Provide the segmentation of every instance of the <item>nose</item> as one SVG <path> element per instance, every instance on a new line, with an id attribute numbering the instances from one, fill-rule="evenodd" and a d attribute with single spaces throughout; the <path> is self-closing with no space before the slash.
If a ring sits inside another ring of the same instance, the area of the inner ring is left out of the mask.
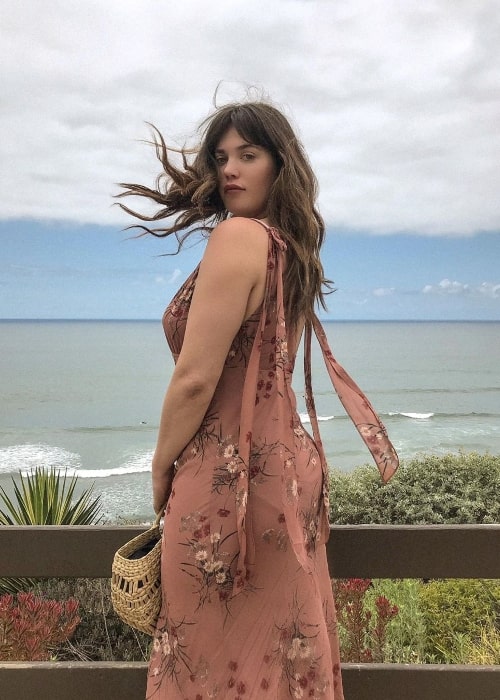
<path id="1" fill-rule="evenodd" d="M 228 158 L 222 168 L 223 173 L 226 178 L 236 177 L 239 173 L 237 165 L 237 159 L 232 158 Z"/>

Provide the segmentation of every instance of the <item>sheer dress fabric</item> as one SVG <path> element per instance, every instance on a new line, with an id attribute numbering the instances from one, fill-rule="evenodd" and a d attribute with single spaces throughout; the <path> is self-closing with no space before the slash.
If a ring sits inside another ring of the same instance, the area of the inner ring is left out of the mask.
<path id="1" fill-rule="evenodd" d="M 318 700 L 343 700 L 336 616 L 327 563 L 325 545 L 329 534 L 328 511 L 328 469 L 319 435 L 310 379 L 310 338 L 313 329 L 318 337 L 332 382 L 373 455 L 386 481 L 397 467 L 397 458 L 383 427 L 361 391 L 333 359 L 318 319 L 305 330 L 306 402 L 314 432 L 311 437 L 301 424 L 291 383 L 295 357 L 289 357 L 283 302 L 283 274 L 285 245 L 277 230 L 266 226 L 269 239 L 266 290 L 262 306 L 241 326 L 230 348 L 213 399 L 198 430 L 176 462 L 172 493 L 165 512 L 162 552 L 162 579 L 163 603 L 153 640 L 146 694 L 147 700 L 276 700 L 311 698 Z M 163 326 L 174 360 L 180 353 L 192 294 L 196 283 L 198 267 L 181 287 L 164 313 Z"/>

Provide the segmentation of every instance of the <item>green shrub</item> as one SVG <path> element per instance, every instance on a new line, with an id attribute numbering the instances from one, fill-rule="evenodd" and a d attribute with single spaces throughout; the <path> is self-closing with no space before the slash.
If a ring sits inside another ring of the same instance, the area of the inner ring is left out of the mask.
<path id="1" fill-rule="evenodd" d="M 500 523 L 500 456 L 461 453 L 441 456 L 424 455 L 403 463 L 394 477 L 386 486 L 382 484 L 377 469 L 368 465 L 362 466 L 347 474 L 336 470 L 331 473 L 330 484 L 330 520 L 337 524 L 455 524 Z"/>
<path id="2" fill-rule="evenodd" d="M 500 582 L 491 580 L 459 579 L 461 580 L 435 580 L 420 587 L 419 599 L 426 628 L 426 654 L 429 659 L 442 663 L 467 663 L 469 643 L 481 639 L 482 630 L 486 626 L 495 624 L 500 618 Z"/>
<path id="3" fill-rule="evenodd" d="M 485 665 L 500 665 L 500 630 L 491 623 L 483 627 L 479 638 L 469 644 L 467 650 L 467 656 L 466 663 Z"/>
<path id="4" fill-rule="evenodd" d="M 367 591 L 366 602 L 367 606 L 374 614 L 375 610 L 375 600 L 380 596 L 384 596 L 398 607 L 399 612 L 388 627 L 385 643 L 384 661 L 394 663 L 425 663 L 425 624 L 419 601 L 419 591 L 423 584 L 419 580 L 407 579 L 392 580 L 388 579 L 374 579 L 372 587 Z"/>
<path id="5" fill-rule="evenodd" d="M 341 656 L 343 662 L 383 662 L 386 656 L 387 636 L 389 628 L 399 612 L 398 607 L 384 595 L 377 595 L 371 599 L 371 607 L 367 605 L 369 598 L 368 591 L 374 587 L 371 579 L 348 578 L 350 579 L 332 579 L 332 586 L 337 614 Z"/>

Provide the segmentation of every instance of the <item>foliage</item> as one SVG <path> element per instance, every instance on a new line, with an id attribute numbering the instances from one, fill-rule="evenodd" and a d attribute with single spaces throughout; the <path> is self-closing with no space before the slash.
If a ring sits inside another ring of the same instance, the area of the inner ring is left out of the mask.
<path id="1" fill-rule="evenodd" d="M 498 664 L 500 655 L 500 581 L 438 581 L 427 583 L 414 580 L 348 580 L 341 591 L 339 581 L 335 584 L 343 660 L 382 660 L 386 662 L 411 663 L 437 662 Z M 376 470 L 370 466 L 360 467 L 350 474 L 332 473 L 332 519 L 338 523 L 484 523 L 500 521 L 500 457 L 474 454 L 441 457 L 423 456 L 403 464 L 399 472 L 388 485 L 383 486 Z M 51 580 L 32 582 L 35 596 L 45 599 L 65 600 L 74 598 L 80 602 L 80 622 L 70 642 L 65 640 L 50 647 L 51 656 L 61 660 L 129 661 L 145 660 L 149 655 L 150 638 L 130 628 L 117 617 L 112 608 L 108 580 L 94 579 Z M 43 486 L 25 481 L 14 492 L 17 499 L 46 501 L 46 514 L 50 509 L 50 497 L 42 496 Z M 69 490 L 74 494 L 73 478 L 67 487 L 66 475 L 57 475 L 59 500 L 65 501 Z M 43 508 L 19 505 L 13 508 L 18 515 L 43 512 Z M 0 593 L 8 582 L 15 594 L 17 585 L 26 585 L 27 580 L 0 579 Z M 11 524 L 21 524 L 12 513 L 1 488 L 0 503 L 6 505 Z M 95 508 L 93 523 L 99 521 L 99 504 Z M 0 510 L 0 523 L 5 523 L 6 514 Z M 87 504 L 92 505 L 100 500 L 91 501 L 89 489 Z M 45 486 L 54 482 L 49 473 Z M 53 507 L 51 513 L 61 512 L 60 507 Z M 40 470 L 36 470 L 31 479 L 35 481 Z M 0 625 L 0 647 L 3 629 Z"/>
<path id="2" fill-rule="evenodd" d="M 467 648 L 467 654 L 466 663 L 485 665 L 500 665 L 500 630 L 491 623 L 482 627 L 480 635 L 477 639 L 468 643 Z"/>
<path id="3" fill-rule="evenodd" d="M 415 663 L 500 664 L 500 631 L 498 624 L 500 617 L 499 601 L 500 582 L 479 580 L 439 581 L 428 583 L 412 579 L 396 580 L 383 579 L 367 580 L 350 579 L 347 583 L 347 591 L 339 592 L 338 581 L 334 588 L 338 612 L 342 660 L 347 661 L 382 661 L 392 663 Z M 383 645 L 375 646 L 372 632 L 377 613 L 377 599 L 391 601 L 389 605 L 397 608 L 398 612 L 385 627 L 385 636 Z M 435 634 L 436 628 L 445 631 L 441 637 L 428 639 L 428 635 Z M 442 583 L 454 590 L 448 597 L 444 596 Z M 345 613 L 347 592 L 351 606 Z M 440 589 L 441 596 L 435 596 L 436 588 Z M 426 603 L 431 598 L 433 602 L 432 607 Z"/>
<path id="4" fill-rule="evenodd" d="M 109 579 L 50 579 L 37 582 L 36 591 L 52 597 L 74 597 L 79 600 L 81 621 L 70 643 L 58 647 L 55 652 L 58 660 L 107 661 L 143 661 L 148 658 L 151 639 L 148 635 L 138 632 L 121 621 L 112 608 Z"/>
<path id="5" fill-rule="evenodd" d="M 397 606 L 399 611 L 397 616 L 393 619 L 387 631 L 384 655 L 384 661 L 395 663 L 425 663 L 425 625 L 422 612 L 419 603 L 419 590 L 423 584 L 419 580 L 409 579 L 392 580 L 388 579 L 374 579 L 366 595 L 366 604 L 370 610 L 375 611 L 375 601 L 377 597 L 384 596 Z"/>
<path id="6" fill-rule="evenodd" d="M 68 477 L 66 470 L 62 475 L 56 468 L 45 469 L 36 468 L 26 476 L 19 474 L 20 484 L 13 477 L 14 495 L 11 499 L 4 489 L 0 486 L 0 503 L 4 504 L 5 510 L 0 510 L 0 525 L 85 525 L 98 523 L 102 518 L 100 513 L 101 505 L 101 496 L 92 497 L 93 486 L 83 491 L 76 499 L 75 492 L 78 480 L 76 476 Z M 15 594 L 20 591 L 25 590 L 34 584 L 33 579 L 19 578 L 0 578 L 0 592 Z"/>
<path id="7" fill-rule="evenodd" d="M 347 662 L 384 662 L 387 628 L 390 622 L 398 613 L 398 607 L 390 603 L 385 596 L 379 595 L 374 600 L 375 616 L 367 606 L 365 596 L 367 591 L 372 584 L 371 579 L 350 579 L 332 580 L 332 584 L 342 641 L 341 648 L 342 661 Z"/>
<path id="8" fill-rule="evenodd" d="M 338 524 L 431 524 L 500 523 L 500 456 L 461 453 L 442 456 L 424 455 L 403 463 L 394 478 L 384 487 L 376 469 L 368 465 L 359 467 L 349 474 L 334 471 L 331 475 L 331 520 Z M 405 663 L 445 662 L 454 663 L 498 663 L 500 604 L 499 583 L 480 581 L 437 581 L 426 584 L 419 581 L 386 581 L 378 580 L 366 591 L 365 604 L 374 616 L 376 611 L 374 601 L 378 595 L 384 595 L 399 608 L 399 613 L 387 629 L 384 657 L 386 661 Z"/>
<path id="9" fill-rule="evenodd" d="M 76 476 L 68 477 L 66 470 L 62 475 L 54 466 L 48 470 L 38 467 L 27 475 L 19 474 L 20 484 L 13 479 L 14 492 L 15 500 L 10 499 L 4 488 L 0 486 L 0 499 L 6 508 L 5 512 L 0 509 L 0 524 L 7 525 L 81 525 L 94 524 L 102 518 L 99 513 L 101 505 L 100 495 L 92 499 L 93 486 L 86 490 L 73 502 L 73 498 L 78 479 Z"/>
<path id="10" fill-rule="evenodd" d="M 367 649 L 366 659 L 380 660 L 397 663 L 413 663 L 442 662 L 443 656 L 437 654 L 435 649 L 426 647 L 426 629 L 424 625 L 429 616 L 423 614 L 426 609 L 421 600 L 420 591 L 431 586 L 416 580 L 393 580 L 377 579 L 368 584 L 362 599 L 362 608 L 350 614 L 350 619 L 357 620 L 357 633 L 354 628 L 352 632 L 361 641 L 351 642 L 351 648 Z M 54 649 L 53 654 L 58 660 L 133 661 L 145 661 L 149 655 L 150 637 L 134 630 L 121 621 L 112 609 L 108 579 L 51 579 L 38 582 L 34 592 L 55 598 L 75 597 L 79 600 L 81 621 L 70 643 L 65 643 Z M 492 622 L 480 625 L 480 635 L 454 631 L 453 655 L 449 650 L 447 657 L 448 663 L 499 663 L 500 634 Z M 382 629 L 379 625 L 378 640 L 373 637 L 372 630 L 376 628 L 377 612 L 376 601 L 385 598 L 391 607 L 397 606 L 398 612 Z M 356 658 L 349 648 L 349 631 L 342 620 L 341 598 L 336 591 L 342 652 L 343 659 Z M 359 631 L 364 619 L 367 623 L 362 638 Z M 369 611 L 368 619 L 362 615 Z"/>
<path id="11" fill-rule="evenodd" d="M 389 484 L 383 485 L 376 469 L 367 465 L 359 467 L 349 474 L 333 470 L 330 480 L 331 521 L 337 524 L 427 524 L 500 523 L 500 456 L 461 453 L 441 456 L 424 455 L 403 463 Z"/>
<path id="12" fill-rule="evenodd" d="M 148 657 L 149 637 L 132 629 L 120 620 L 112 608 L 109 580 L 91 579 L 53 579 L 38 581 L 31 579 L 10 579 L 0 579 L 0 591 L 5 590 L 13 593 L 30 587 L 37 596 L 65 599 L 74 598 L 80 602 L 81 620 L 70 642 L 60 641 L 52 653 L 59 659 L 109 661 L 116 660 L 129 661 L 144 660 Z M 6 512 L 0 510 L 0 524 L 87 525 L 102 521 L 100 497 L 92 498 L 92 487 L 86 490 L 73 502 L 77 483 L 77 477 L 68 478 L 67 473 L 61 474 L 53 468 L 48 472 L 36 468 L 28 477 L 21 476 L 21 484 L 14 483 L 14 498 L 10 499 L 4 490 L 0 488 L 0 500 L 6 507 Z"/>
<path id="13" fill-rule="evenodd" d="M 45 661 L 50 658 L 51 648 L 71 638 L 80 620 L 78 613 L 78 600 L 70 599 L 60 602 L 35 596 L 31 593 L 19 593 L 16 600 L 11 594 L 6 594 L 0 597 L 0 661 Z"/>
<path id="14" fill-rule="evenodd" d="M 419 601 L 423 613 L 426 629 L 426 654 L 440 663 L 465 663 L 468 655 L 467 649 L 471 642 L 480 639 L 484 626 L 495 626 L 500 619 L 500 582 L 490 580 L 459 579 L 461 580 L 436 580 L 423 585 L 420 590 Z"/>
<path id="15" fill-rule="evenodd" d="M 6 594 L 17 595 L 17 593 L 22 592 L 28 589 L 34 583 L 34 579 L 22 578 L 0 578 L 0 595 Z"/>

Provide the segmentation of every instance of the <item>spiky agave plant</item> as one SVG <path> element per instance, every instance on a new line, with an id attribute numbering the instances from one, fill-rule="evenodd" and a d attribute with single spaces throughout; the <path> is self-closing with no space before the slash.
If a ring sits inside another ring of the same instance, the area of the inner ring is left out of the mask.
<path id="1" fill-rule="evenodd" d="M 101 510 L 101 496 L 93 497 L 93 484 L 74 499 L 75 490 L 78 480 L 78 476 L 68 476 L 66 469 L 63 473 L 54 467 L 49 468 L 37 467 L 26 475 L 19 473 L 19 484 L 13 476 L 13 497 L 9 497 L 4 488 L 0 486 L 0 504 L 5 508 L 0 510 L 0 525 L 81 525 L 96 524 L 102 519 Z M 34 583 L 31 579 L 19 579 L 0 579 L 0 592 L 14 592 L 25 589 Z"/>

